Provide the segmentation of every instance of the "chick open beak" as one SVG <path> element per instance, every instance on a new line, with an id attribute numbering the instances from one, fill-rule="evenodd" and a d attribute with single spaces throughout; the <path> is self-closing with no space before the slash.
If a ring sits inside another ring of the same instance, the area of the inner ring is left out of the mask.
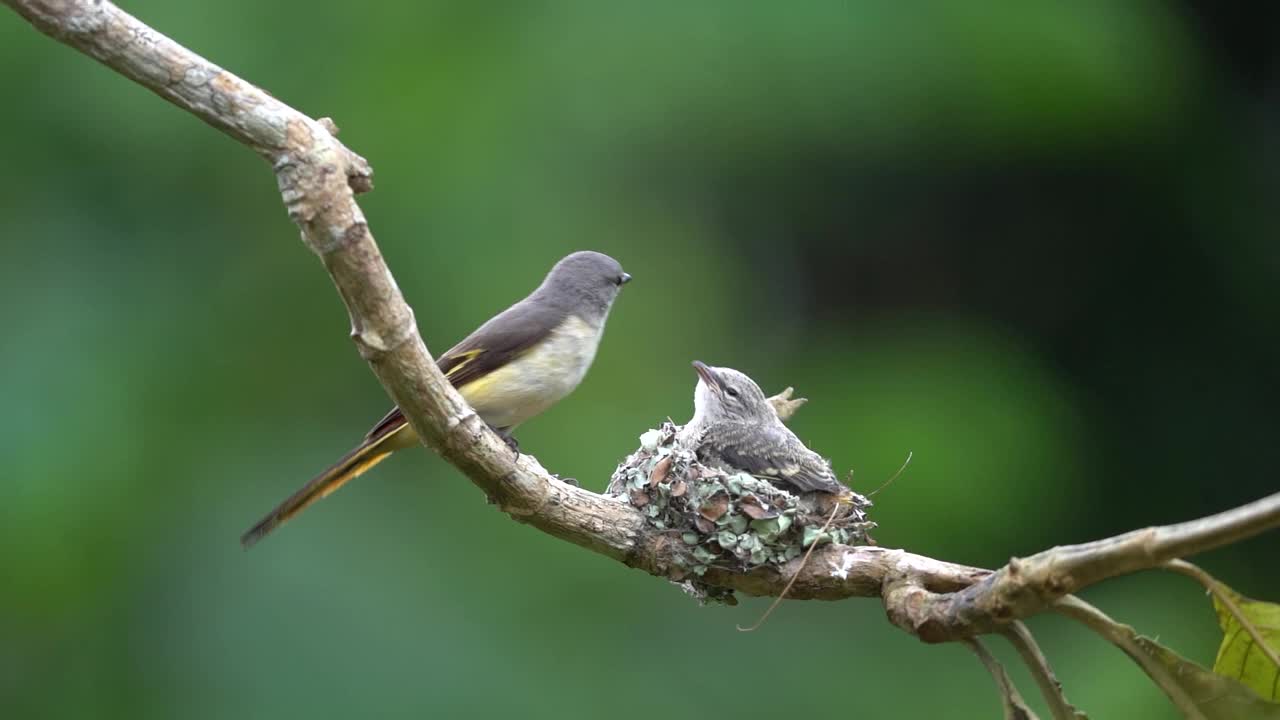
<path id="1" fill-rule="evenodd" d="M 722 390 L 722 386 L 718 378 L 710 367 L 700 361 L 695 360 L 692 364 L 695 371 L 706 384 L 710 388 L 718 393 Z"/>

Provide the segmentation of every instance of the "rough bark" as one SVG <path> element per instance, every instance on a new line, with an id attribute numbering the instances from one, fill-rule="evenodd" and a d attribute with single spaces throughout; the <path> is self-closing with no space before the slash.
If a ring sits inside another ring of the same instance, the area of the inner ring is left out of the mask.
<path id="1" fill-rule="evenodd" d="M 349 312 L 353 342 L 424 442 L 457 467 L 507 514 L 544 532 L 662 577 L 672 566 L 672 539 L 650 528 L 641 514 L 627 503 L 562 483 L 526 454 L 515 459 L 503 441 L 493 434 L 442 376 L 419 335 L 415 319 L 384 262 L 354 195 L 371 188 L 370 165 L 335 139 L 336 128 L 329 120 L 309 118 L 240 78 L 212 64 L 103 0 L 2 0 L 41 31 L 89 55 L 265 156 L 276 174 L 283 200 L 307 247 L 321 258 Z M 1159 566 L 1172 559 L 1239 540 L 1280 525 L 1280 493 L 1231 511 L 1181 524 L 1142 530 L 1097 542 L 1051 549 L 991 572 L 884 547 L 824 546 L 802 570 L 798 563 L 743 574 L 711 569 L 707 581 L 749 594 L 777 596 L 797 572 L 789 597 L 832 600 L 851 597 L 880 597 L 892 622 L 928 642 L 958 640 L 993 631 L 1050 607 L 1070 593 L 1116 575 Z M 780 408 L 789 413 L 800 403 L 786 396 Z"/>

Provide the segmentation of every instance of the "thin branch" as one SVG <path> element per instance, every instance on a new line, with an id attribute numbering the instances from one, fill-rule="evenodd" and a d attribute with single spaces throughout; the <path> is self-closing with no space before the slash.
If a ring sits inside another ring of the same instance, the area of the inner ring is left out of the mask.
<path id="1" fill-rule="evenodd" d="M 1018 652 L 1037 683 L 1055 720 L 1087 720 L 1087 716 L 1072 705 L 1066 698 L 1060 683 L 1057 679 L 1046 657 L 1041 650 L 1030 631 L 1022 621 L 1015 621 L 1001 631 Z"/>
<path id="2" fill-rule="evenodd" d="M 1188 720 L 1206 720 L 1204 715 L 1194 701 L 1171 674 L 1168 668 L 1151 657 L 1137 642 L 1137 634 L 1132 627 L 1117 622 L 1095 607 L 1073 596 L 1068 595 L 1056 601 L 1052 608 L 1055 612 L 1078 621 L 1121 649 L 1138 664 L 1141 668 L 1170 699 Z"/>
<path id="3" fill-rule="evenodd" d="M 990 653 L 980 641 L 975 638 L 970 638 L 962 641 L 979 659 L 991 675 L 997 686 L 1001 699 L 1005 720 L 1037 720 L 1037 717 L 1027 704 L 1011 680 L 1002 664 Z"/>
<path id="4" fill-rule="evenodd" d="M 416 323 L 378 249 L 354 194 L 371 188 L 369 164 L 335 139 L 333 123 L 312 119 L 167 38 L 105 0 L 1 0 L 43 32 L 96 59 L 253 149 L 272 164 L 289 215 L 301 230 L 305 245 L 321 258 L 349 312 L 354 343 L 419 436 L 469 478 L 505 513 L 542 531 L 661 577 L 672 574 L 679 542 L 649 526 L 643 515 L 623 500 L 602 496 L 558 481 L 528 454 L 515 460 L 504 442 L 494 435 L 441 374 L 422 341 Z M 1229 543 L 1280 525 L 1280 493 L 1231 511 L 1185 524 L 1144 530 L 1089 544 L 1053 549 L 1023 561 L 1015 560 L 996 573 L 885 548 L 825 545 L 806 566 L 799 561 L 744 573 L 712 568 L 703 578 L 706 582 L 753 595 L 779 596 L 791 579 L 790 597 L 813 600 L 880 596 L 894 623 L 930 642 L 970 637 L 1038 612 L 1065 594 L 1107 578 Z M 836 576 L 824 570 L 836 563 L 849 570 Z"/>
<path id="5" fill-rule="evenodd" d="M 1205 571 L 1193 564 L 1176 559 L 1164 564 L 1164 568 L 1193 578 L 1201 584 L 1221 602 L 1253 640 L 1256 648 L 1260 649 L 1275 667 L 1280 668 L 1280 658 L 1254 624 L 1246 617 L 1229 592 L 1225 591 L 1223 585 Z"/>
<path id="6" fill-rule="evenodd" d="M 387 268 L 353 194 L 368 187 L 369 165 L 333 138 L 331 124 L 312 119 L 174 42 L 105 0 L 1 0 L 31 22 L 37 29 L 91 56 L 260 153 L 273 164 L 290 216 L 301 228 L 304 242 L 322 259 L 348 309 L 355 344 L 420 437 L 463 472 L 506 513 L 545 532 L 659 576 L 668 576 L 676 550 L 668 536 L 654 531 L 639 512 L 624 501 L 577 488 L 552 477 L 531 455 L 514 460 L 505 443 L 494 435 L 441 374 L 419 336 L 414 317 Z M 885 575 L 906 572 L 938 590 L 958 590 L 987 572 L 891 549 L 828 545 L 816 550 L 810 565 L 797 575 L 801 562 L 742 574 L 712 568 L 704 579 L 751 595 L 778 596 L 794 574 L 793 598 L 877 597 Z M 832 578 L 822 569 L 847 555 L 852 558 L 847 578 Z M 779 399 L 785 414 L 799 405 L 784 393 Z"/>
<path id="7" fill-rule="evenodd" d="M 940 595 L 911 584 L 910 578 L 899 578 L 885 593 L 894 592 L 894 603 L 885 602 L 894 623 L 918 635 L 927 642 L 943 642 L 995 631 L 1003 624 L 1038 613 L 1063 596 L 1110 578 L 1140 570 L 1157 568 L 1178 557 L 1214 549 L 1280 526 L 1280 493 L 1275 493 L 1243 506 L 1203 518 L 1169 526 L 1152 527 L 1093 542 L 1053 548 L 1024 559 L 1013 559 L 1004 567 L 961 591 Z"/>

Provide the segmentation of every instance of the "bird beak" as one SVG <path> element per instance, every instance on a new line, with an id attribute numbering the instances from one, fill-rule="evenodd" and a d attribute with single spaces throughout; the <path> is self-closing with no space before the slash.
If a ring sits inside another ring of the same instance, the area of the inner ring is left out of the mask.
<path id="1" fill-rule="evenodd" d="M 619 285 L 624 285 L 631 281 L 632 276 L 628 273 L 623 272 L 619 279 Z"/>
<path id="2" fill-rule="evenodd" d="M 695 360 L 692 364 L 695 371 L 706 384 L 710 388 L 718 393 L 722 390 L 721 383 L 710 367 L 700 361 Z"/>

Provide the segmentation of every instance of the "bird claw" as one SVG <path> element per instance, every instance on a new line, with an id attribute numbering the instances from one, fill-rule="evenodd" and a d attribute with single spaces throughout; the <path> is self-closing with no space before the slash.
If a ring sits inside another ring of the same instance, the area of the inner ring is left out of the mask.
<path id="1" fill-rule="evenodd" d="M 518 460 L 521 454 L 518 441 L 508 431 L 489 425 L 490 429 L 494 431 L 514 453 L 513 460 Z"/>

